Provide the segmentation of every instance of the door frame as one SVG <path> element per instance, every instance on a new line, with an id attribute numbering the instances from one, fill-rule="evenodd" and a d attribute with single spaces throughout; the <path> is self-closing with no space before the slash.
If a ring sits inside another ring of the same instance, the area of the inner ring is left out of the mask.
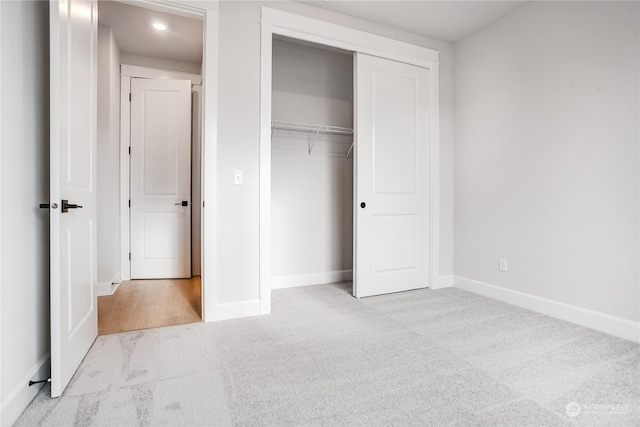
<path id="1" fill-rule="evenodd" d="M 218 69 L 219 11 L 205 6 L 201 7 L 178 0 L 115 0 L 141 7 L 180 15 L 203 20 L 203 56 L 201 78 L 202 91 L 201 122 L 201 152 L 202 156 L 201 181 L 201 286 L 202 310 L 201 317 L 204 322 L 214 321 L 217 303 L 216 280 L 216 251 L 217 231 L 216 220 L 217 196 L 217 163 Z M 130 144 L 130 127 L 121 120 L 126 115 L 130 121 L 130 103 L 124 101 L 128 97 L 131 76 L 123 75 L 121 65 L 121 118 L 120 167 L 121 265 L 121 281 L 130 280 L 131 273 L 128 255 L 130 250 L 129 191 L 129 181 L 130 177 L 128 148 Z M 157 70 L 133 66 L 125 66 L 124 71 L 130 73 L 144 73 L 151 78 L 159 77 Z M 196 76 L 186 73 L 174 73 L 176 78 L 189 79 L 194 85 Z"/>
<path id="2" fill-rule="evenodd" d="M 260 272 L 259 276 L 260 298 L 260 314 L 267 314 L 271 312 L 271 121 L 272 83 L 272 47 L 273 35 L 278 35 L 337 48 L 344 50 L 363 53 L 431 69 L 430 90 L 432 96 L 430 107 L 432 113 L 430 141 L 429 232 L 429 287 L 433 287 L 438 276 L 439 262 L 439 221 L 440 201 L 439 130 L 439 52 L 422 47 L 327 22 L 269 8 L 262 6 L 261 11 L 261 48 L 260 105 L 260 183 L 259 244 Z M 354 133 L 354 157 L 358 152 L 357 134 Z M 354 174 L 354 197 L 357 181 L 357 174 Z M 356 247 L 355 232 L 356 228 L 354 223 L 354 258 Z M 357 272 L 354 265 L 354 281 L 357 277 Z M 356 204 L 354 201 L 354 222 Z M 354 110 L 357 103 L 354 98 Z"/>

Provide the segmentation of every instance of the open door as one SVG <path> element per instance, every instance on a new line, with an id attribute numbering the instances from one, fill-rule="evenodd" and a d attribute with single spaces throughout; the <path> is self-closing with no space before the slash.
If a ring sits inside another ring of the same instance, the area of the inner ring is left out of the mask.
<path id="1" fill-rule="evenodd" d="M 97 283 L 96 230 L 97 205 L 96 200 L 97 40 L 97 1 L 51 0 L 50 5 L 50 252 L 51 344 L 51 397 L 60 396 L 97 336 L 97 298 L 93 287 Z"/>
<path id="2" fill-rule="evenodd" d="M 427 287 L 429 275 L 429 148 L 430 144 L 429 77 L 430 70 L 404 63 L 358 53 L 356 57 L 356 143 L 355 161 L 356 189 L 355 200 L 355 262 L 354 297 L 362 297 Z"/>

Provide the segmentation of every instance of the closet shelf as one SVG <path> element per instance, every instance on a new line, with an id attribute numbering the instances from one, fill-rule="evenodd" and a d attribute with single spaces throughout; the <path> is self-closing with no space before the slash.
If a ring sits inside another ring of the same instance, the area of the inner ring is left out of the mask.
<path id="1" fill-rule="evenodd" d="M 349 128 L 316 124 L 301 123 L 281 121 L 272 121 L 272 130 L 289 130 L 303 132 L 328 134 L 349 135 L 353 135 L 353 129 Z"/>
<path id="2" fill-rule="evenodd" d="M 275 120 L 271 123 L 272 131 L 271 135 L 273 136 L 274 131 L 279 130 L 283 130 L 301 132 L 315 134 L 313 141 L 309 141 L 308 151 L 310 156 L 319 134 L 325 134 L 349 136 L 353 136 L 353 129 L 344 127 L 315 124 L 280 121 Z M 346 157 L 348 159 L 353 149 L 353 139 Z"/>

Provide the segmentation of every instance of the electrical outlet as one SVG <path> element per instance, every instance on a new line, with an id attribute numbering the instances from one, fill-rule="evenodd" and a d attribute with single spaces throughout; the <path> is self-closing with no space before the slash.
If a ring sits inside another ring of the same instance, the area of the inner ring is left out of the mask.
<path id="1" fill-rule="evenodd" d="M 239 185 L 243 184 L 243 171 L 241 170 L 235 170 L 234 173 L 234 183 L 235 185 Z"/>
<path id="2" fill-rule="evenodd" d="M 507 259 L 503 258 L 499 258 L 499 271 L 503 272 L 507 272 Z"/>

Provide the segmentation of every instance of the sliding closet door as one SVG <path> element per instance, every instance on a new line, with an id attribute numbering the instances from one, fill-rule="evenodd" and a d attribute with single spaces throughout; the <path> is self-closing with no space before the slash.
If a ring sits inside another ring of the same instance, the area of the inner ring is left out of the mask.
<path id="1" fill-rule="evenodd" d="M 362 54 L 356 54 L 356 167 L 355 260 L 354 297 L 362 297 L 427 287 L 429 263 L 429 175 L 430 101 L 429 77 L 430 70 L 407 64 Z"/>

